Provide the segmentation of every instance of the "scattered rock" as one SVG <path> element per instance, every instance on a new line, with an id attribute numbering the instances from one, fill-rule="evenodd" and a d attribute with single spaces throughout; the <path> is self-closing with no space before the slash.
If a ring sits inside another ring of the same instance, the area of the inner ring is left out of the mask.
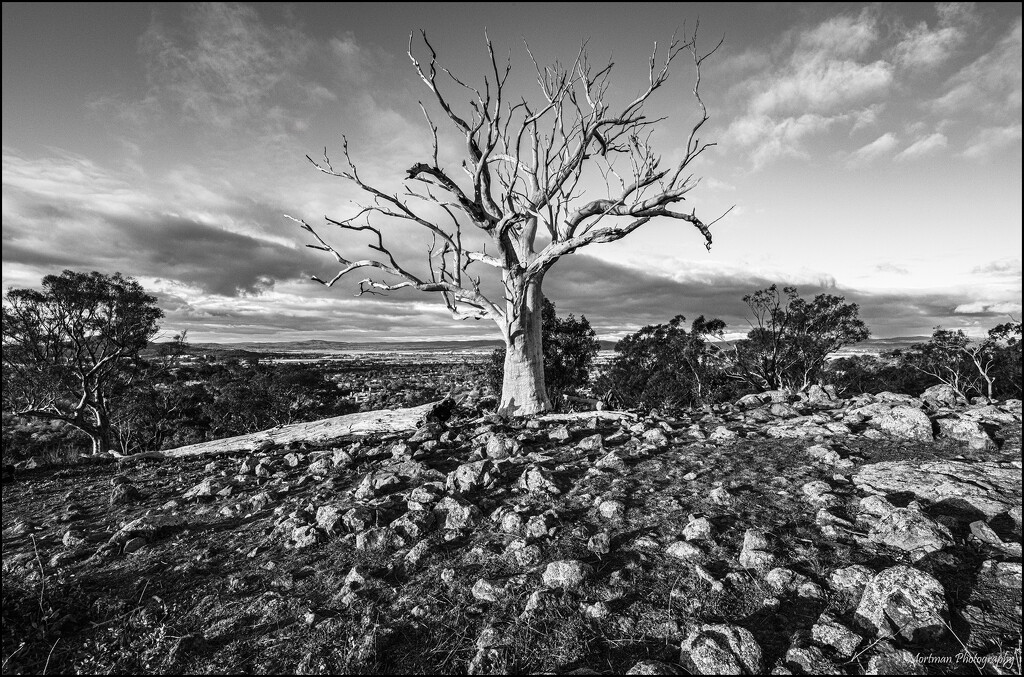
<path id="1" fill-rule="evenodd" d="M 517 486 L 522 490 L 533 493 L 534 492 L 545 493 L 557 495 L 561 493 L 561 489 L 552 481 L 549 475 L 538 466 L 530 466 L 521 476 Z"/>
<path id="2" fill-rule="evenodd" d="M 722 624 L 702 625 L 690 632 L 681 645 L 681 657 L 680 662 L 694 674 L 715 675 L 751 675 L 763 673 L 763 656 L 761 648 L 749 631 L 737 626 Z"/>
<path id="3" fill-rule="evenodd" d="M 625 675 L 683 675 L 687 673 L 677 666 L 654 660 L 644 660 L 637 663 L 632 667 L 626 671 Z"/>
<path id="4" fill-rule="evenodd" d="M 618 520 L 624 517 L 626 508 L 622 502 L 614 500 L 604 500 L 598 506 L 598 513 L 606 520 Z"/>
<path id="5" fill-rule="evenodd" d="M 870 540 L 909 552 L 915 561 L 927 554 L 953 545 L 953 538 L 948 528 L 915 510 L 906 508 L 897 508 L 882 517 L 871 529 L 868 535 Z"/>
<path id="6" fill-rule="evenodd" d="M 610 536 L 605 532 L 601 532 L 591 537 L 587 543 L 587 549 L 597 555 L 606 555 L 610 550 Z"/>
<path id="7" fill-rule="evenodd" d="M 818 647 L 809 646 L 800 648 L 796 647 L 791 648 L 787 651 L 784 661 L 787 667 L 796 674 L 823 675 L 841 675 L 846 674 L 826 657 Z"/>
<path id="8" fill-rule="evenodd" d="M 686 540 L 699 540 L 710 541 L 713 537 L 713 529 L 709 520 L 705 517 L 699 517 L 689 521 L 683 530 L 683 535 Z"/>
<path id="9" fill-rule="evenodd" d="M 811 630 L 811 636 L 813 640 L 833 650 L 839 658 L 848 658 L 852 656 L 863 640 L 861 636 L 851 630 L 837 620 L 835 616 L 827 613 L 823 613 Z"/>
<path id="10" fill-rule="evenodd" d="M 856 620 L 877 636 L 885 638 L 897 636 L 916 643 L 926 643 L 934 641 L 945 635 L 947 631 L 948 608 L 943 587 L 934 577 L 917 569 L 902 564 L 882 571 L 868 583 L 855 613 Z"/>
<path id="11" fill-rule="evenodd" d="M 205 479 L 184 493 L 181 497 L 186 500 L 212 498 L 217 489 L 215 483 L 210 479 Z"/>
<path id="12" fill-rule="evenodd" d="M 666 548 L 666 554 L 679 560 L 695 562 L 703 562 L 707 560 L 707 554 L 702 548 L 687 541 L 675 541 Z"/>
<path id="13" fill-rule="evenodd" d="M 775 565 L 776 559 L 770 550 L 769 536 L 763 530 L 753 528 L 746 530 L 742 549 L 739 555 L 739 563 L 743 568 L 761 571 L 766 571 Z"/>
<path id="14" fill-rule="evenodd" d="M 498 585 L 494 582 L 486 579 L 481 578 L 476 581 L 471 590 L 473 597 L 479 600 L 490 602 L 497 602 L 505 596 L 506 592 L 504 587 Z"/>
<path id="15" fill-rule="evenodd" d="M 592 573 L 592 567 L 577 560 L 562 560 L 549 563 L 543 573 L 543 583 L 550 588 L 565 588 L 569 589 L 579 587 Z"/>
<path id="16" fill-rule="evenodd" d="M 861 565 L 853 565 L 833 571 L 829 579 L 830 588 L 836 592 L 849 598 L 856 604 L 860 599 L 864 590 L 875 574 L 868 567 Z"/>
<path id="17" fill-rule="evenodd" d="M 442 528 L 449 529 L 465 529 L 475 524 L 480 517 L 480 512 L 477 507 L 463 500 L 448 496 L 438 502 L 433 509 L 435 515 Z"/>

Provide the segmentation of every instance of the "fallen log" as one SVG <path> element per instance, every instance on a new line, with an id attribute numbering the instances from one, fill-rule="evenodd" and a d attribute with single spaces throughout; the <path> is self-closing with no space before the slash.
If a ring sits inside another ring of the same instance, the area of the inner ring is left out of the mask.
<path id="1" fill-rule="evenodd" d="M 169 450 L 144 452 L 131 455 L 115 455 L 121 463 L 150 458 L 174 458 L 247 452 L 262 448 L 280 448 L 292 443 L 304 443 L 315 446 L 328 446 L 372 435 L 382 435 L 403 433 L 415 430 L 422 421 L 443 404 L 444 400 L 410 408 L 378 410 L 334 417 L 311 422 L 283 425 L 264 431 L 185 446 Z"/>

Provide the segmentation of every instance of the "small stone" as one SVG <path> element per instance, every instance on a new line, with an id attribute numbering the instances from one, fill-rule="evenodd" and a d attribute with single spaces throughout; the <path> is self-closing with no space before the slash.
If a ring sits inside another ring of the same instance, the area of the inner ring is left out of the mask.
<path id="1" fill-rule="evenodd" d="M 817 642 L 834 650 L 837 656 L 844 658 L 848 658 L 852 656 L 862 641 L 862 637 L 842 624 L 831 614 L 823 613 L 811 630 L 812 639 Z"/>
<path id="2" fill-rule="evenodd" d="M 624 674 L 629 675 L 685 675 L 685 671 L 678 667 L 661 661 L 653 660 L 644 660 L 637 663 Z"/>
<path id="3" fill-rule="evenodd" d="M 666 447 L 671 443 L 664 431 L 659 428 L 654 428 L 643 433 L 642 437 L 643 441 L 658 448 L 662 448 Z"/>
<path id="4" fill-rule="evenodd" d="M 825 675 L 841 675 L 845 674 L 841 669 L 826 658 L 820 649 L 814 646 L 801 648 L 793 647 L 786 653 L 785 662 L 790 669 L 796 668 L 798 674 Z"/>
<path id="5" fill-rule="evenodd" d="M 836 592 L 847 596 L 852 599 L 854 603 L 858 602 L 865 588 L 875 574 L 870 569 L 862 565 L 853 565 L 834 571 L 831 575 L 829 581 L 830 588 Z"/>
<path id="6" fill-rule="evenodd" d="M 587 549 L 592 552 L 598 555 L 606 555 L 610 550 L 610 536 L 605 532 L 601 532 L 591 537 L 587 543 Z"/>
<path id="7" fill-rule="evenodd" d="M 141 549 L 146 545 L 147 541 L 145 538 L 139 537 L 129 538 L 124 544 L 123 549 L 124 554 L 130 554 L 136 552 Z"/>
<path id="8" fill-rule="evenodd" d="M 482 578 L 476 581 L 471 590 L 473 597 L 479 600 L 490 602 L 497 602 L 505 596 L 505 589 L 492 581 Z"/>
<path id="9" fill-rule="evenodd" d="M 709 492 L 709 497 L 716 505 L 727 506 L 731 504 L 733 499 L 731 494 L 723 487 L 718 487 Z"/>
<path id="10" fill-rule="evenodd" d="M 451 497 L 446 497 L 435 505 L 433 510 L 440 526 L 445 529 L 465 529 L 476 523 L 480 516 L 480 511 L 476 506 L 461 500 Z"/>
<path id="11" fill-rule="evenodd" d="M 555 442 L 565 442 L 571 438 L 571 434 L 567 427 L 563 425 L 548 431 L 547 435 L 549 440 Z"/>
<path id="12" fill-rule="evenodd" d="M 683 529 L 683 535 L 686 540 L 704 540 L 708 541 L 712 540 L 712 536 L 713 532 L 711 522 L 705 517 L 700 517 L 691 520 Z"/>
<path id="13" fill-rule="evenodd" d="M 666 547 L 666 554 L 679 560 L 697 562 L 703 562 L 707 559 L 707 555 L 703 549 L 698 546 L 686 541 L 677 541 Z"/>
<path id="14" fill-rule="evenodd" d="M 565 588 L 569 589 L 579 587 L 592 573 L 592 567 L 577 560 L 562 560 L 549 563 L 542 576 L 545 586 L 552 588 Z"/>
<path id="15" fill-rule="evenodd" d="M 745 532 L 743 547 L 739 556 L 739 563 L 743 568 L 761 571 L 769 569 L 774 566 L 776 559 L 769 549 L 770 545 L 767 534 L 763 530 L 751 528 Z"/>
<path id="16" fill-rule="evenodd" d="M 213 496 L 216 490 L 214 483 L 211 479 L 206 479 L 193 487 L 183 494 L 182 498 L 186 500 L 209 498 Z"/>

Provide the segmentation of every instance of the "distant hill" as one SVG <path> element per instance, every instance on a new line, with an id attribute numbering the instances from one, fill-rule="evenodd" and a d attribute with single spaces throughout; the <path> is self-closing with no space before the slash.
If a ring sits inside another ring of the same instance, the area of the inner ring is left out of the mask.
<path id="1" fill-rule="evenodd" d="M 863 355 L 869 354 L 874 355 L 898 349 L 905 350 L 915 344 L 928 342 L 930 336 L 910 336 L 908 337 L 872 338 L 857 344 L 845 347 L 837 351 L 836 355 L 840 356 Z"/>

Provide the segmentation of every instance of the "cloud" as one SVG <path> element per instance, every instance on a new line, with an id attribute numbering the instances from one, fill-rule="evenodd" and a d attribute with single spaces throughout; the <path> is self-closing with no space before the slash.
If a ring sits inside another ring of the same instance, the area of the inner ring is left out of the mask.
<path id="1" fill-rule="evenodd" d="M 865 58 L 878 39 L 878 22 L 872 11 L 864 10 L 857 16 L 839 15 L 797 34 L 791 53 L 764 54 L 764 67 L 739 86 L 739 90 L 749 92 L 746 112 L 733 121 L 726 133 L 741 145 L 749 148 L 754 167 L 758 168 L 775 158 L 789 156 L 806 157 L 803 145 L 806 140 L 837 125 L 852 122 L 856 128 L 873 125 L 893 83 L 894 69 L 890 62 Z"/>
<path id="2" fill-rule="evenodd" d="M 885 263 L 878 264 L 874 267 L 877 272 L 888 273 L 892 273 L 900 275 L 908 275 L 909 271 L 906 267 L 887 262 Z"/>
<path id="3" fill-rule="evenodd" d="M 1008 259 L 1010 258 L 989 262 L 989 263 L 972 268 L 971 273 L 976 274 L 986 274 L 1002 276 L 1010 276 L 1020 280 L 1022 276 L 1022 263 L 1020 259 Z"/>
<path id="4" fill-rule="evenodd" d="M 898 144 L 898 138 L 890 132 L 883 135 L 853 152 L 849 157 L 846 164 L 851 167 L 863 167 L 869 165 L 876 160 L 892 152 Z"/>
<path id="5" fill-rule="evenodd" d="M 1010 126 L 984 128 L 975 134 L 968 142 L 967 147 L 963 152 L 963 156 L 975 160 L 983 160 L 996 153 L 1006 148 L 1015 146 L 1019 155 L 1022 136 L 1022 125 L 1018 123 Z"/>
<path id="6" fill-rule="evenodd" d="M 977 21 L 972 3 L 939 3 L 936 8 L 939 18 L 937 28 L 930 29 L 925 21 L 907 30 L 902 38 L 892 50 L 894 62 L 904 68 L 919 70 L 935 68 L 949 59 L 966 41 L 969 28 L 975 25 Z"/>
<path id="7" fill-rule="evenodd" d="M 185 29 L 176 32 L 155 20 L 140 40 L 150 85 L 163 100 L 172 102 L 184 115 L 214 126 L 225 128 L 237 123 L 280 114 L 273 106 L 275 90 L 293 87 L 292 76 L 309 56 L 310 43 L 295 29 L 283 24 L 271 26 L 261 21 L 257 10 L 251 6 L 203 3 L 191 7 L 185 17 Z"/>
<path id="8" fill-rule="evenodd" d="M 944 134 L 936 132 L 926 137 L 923 137 L 917 140 L 907 148 L 896 155 L 895 160 L 900 161 L 907 161 L 934 154 L 945 148 L 948 144 L 948 139 Z"/>
<path id="9" fill-rule="evenodd" d="M 1022 304 L 1019 302 L 1008 302 L 1004 301 L 994 302 L 976 301 L 974 302 L 958 305 L 953 312 L 960 315 L 973 315 L 986 317 L 990 317 L 1000 315 L 1012 315 L 1019 317 L 1022 310 Z"/>
<path id="10" fill-rule="evenodd" d="M 1017 17 L 1007 34 L 989 51 L 961 69 L 946 81 L 947 93 L 935 100 L 931 106 L 939 112 L 977 115 L 982 114 L 1003 120 L 1014 116 L 1019 119 L 1022 100 L 1022 79 L 1021 72 L 1022 50 L 1022 31 L 1021 18 Z"/>
<path id="11" fill-rule="evenodd" d="M 178 201 L 167 201 L 163 193 L 135 186 L 85 159 L 66 154 L 31 160 L 5 148 L 3 184 L 3 263 L 30 266 L 49 272 L 66 266 L 87 267 L 108 272 L 120 271 L 133 276 L 172 277 L 197 286 L 206 293 L 230 296 L 256 293 L 271 288 L 278 281 L 308 275 L 321 263 L 317 256 L 294 240 L 260 234 L 260 228 L 251 227 L 253 223 L 281 222 L 280 210 L 264 205 L 239 202 L 224 194 L 187 190 L 190 201 L 178 214 L 170 210 Z M 250 224 L 234 232 L 222 226 L 238 222 Z M 179 184 L 169 181 L 173 193 Z"/>

